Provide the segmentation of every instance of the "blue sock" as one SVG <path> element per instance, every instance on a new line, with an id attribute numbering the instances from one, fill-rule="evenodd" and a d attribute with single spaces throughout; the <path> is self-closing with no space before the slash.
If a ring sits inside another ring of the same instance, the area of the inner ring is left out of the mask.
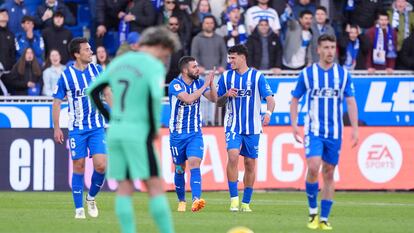
<path id="1" fill-rule="evenodd" d="M 91 186 L 89 192 L 89 196 L 91 197 L 95 197 L 100 190 L 103 184 L 105 176 L 105 173 L 102 174 L 97 172 L 95 169 L 92 175 L 91 182 Z"/>
<path id="2" fill-rule="evenodd" d="M 83 206 L 83 194 L 84 180 L 84 176 L 83 174 L 79 174 L 73 173 L 72 176 L 72 193 L 75 206 L 75 208 L 82 208 Z"/>
<path id="3" fill-rule="evenodd" d="M 176 192 L 177 196 L 179 201 L 185 201 L 185 173 L 179 174 L 176 171 L 175 173 L 174 180 Z"/>
<path id="4" fill-rule="evenodd" d="M 231 182 L 233 181 L 228 181 L 228 183 L 230 195 L 231 198 L 239 196 L 238 195 L 238 181 Z"/>
<path id="5" fill-rule="evenodd" d="M 253 192 L 253 188 L 251 187 L 245 187 L 243 195 L 242 203 L 250 204 L 248 203 L 250 203 Z"/>
<path id="6" fill-rule="evenodd" d="M 306 189 L 306 193 L 308 200 L 308 204 L 310 208 L 317 208 L 317 203 L 318 189 L 319 187 L 318 182 L 314 183 L 308 183 L 307 181 L 305 185 Z"/>
<path id="7" fill-rule="evenodd" d="M 321 221 L 327 221 L 327 220 L 329 216 L 330 212 L 333 202 L 332 200 L 321 200 L 321 216 L 320 214 Z"/>
<path id="8" fill-rule="evenodd" d="M 194 168 L 190 170 L 191 174 L 190 183 L 192 194 L 192 198 L 193 200 L 197 198 L 198 200 L 201 196 L 201 175 L 200 168 Z"/>

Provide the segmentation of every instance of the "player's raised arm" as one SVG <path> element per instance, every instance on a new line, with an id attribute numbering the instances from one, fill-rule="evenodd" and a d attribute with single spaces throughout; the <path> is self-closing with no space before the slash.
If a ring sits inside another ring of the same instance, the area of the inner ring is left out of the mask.
<path id="1" fill-rule="evenodd" d="M 209 90 L 205 91 L 204 94 L 205 97 L 212 102 L 216 103 L 218 98 L 217 94 L 217 90 L 214 83 L 214 75 L 216 70 L 214 66 L 214 68 L 213 70 L 209 72 L 208 76 L 205 78 L 210 80 L 210 83 Z"/>
<path id="2" fill-rule="evenodd" d="M 60 114 L 62 100 L 55 98 L 54 97 L 52 108 L 52 115 L 54 130 L 54 140 L 58 143 L 63 144 L 64 140 L 64 136 L 59 124 Z"/>

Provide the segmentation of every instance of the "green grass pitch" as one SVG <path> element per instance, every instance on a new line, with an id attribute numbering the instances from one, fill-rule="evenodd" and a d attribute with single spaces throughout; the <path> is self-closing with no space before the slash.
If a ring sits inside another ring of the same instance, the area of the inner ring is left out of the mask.
<path id="1" fill-rule="evenodd" d="M 176 231 L 178 233 L 224 233 L 232 227 L 240 225 L 250 227 L 256 233 L 297 232 L 313 232 L 306 228 L 307 214 L 307 201 L 303 192 L 255 192 L 251 206 L 253 213 L 232 213 L 228 211 L 229 199 L 227 192 L 204 192 L 203 196 L 207 202 L 206 208 L 196 213 L 191 213 L 191 203 L 187 203 L 187 212 L 183 213 L 176 212 L 176 205 L 175 193 L 169 192 L 168 197 L 171 205 Z M 119 232 L 118 224 L 114 212 L 114 193 L 106 192 L 99 194 L 97 201 L 100 212 L 99 218 L 93 219 L 87 216 L 87 220 L 75 220 L 71 194 L 67 192 L 0 192 L 0 232 L 9 233 L 49 233 L 74 232 L 78 233 Z M 373 192 L 337 192 L 330 220 L 335 232 L 370 232 L 374 233 L 385 232 L 414 232 L 414 192 L 395 193 Z M 135 212 L 138 225 L 138 232 L 152 233 L 157 231 L 153 222 L 148 213 L 148 199 L 146 193 L 135 193 L 134 198 Z M 187 193 L 188 200 L 191 194 Z"/>

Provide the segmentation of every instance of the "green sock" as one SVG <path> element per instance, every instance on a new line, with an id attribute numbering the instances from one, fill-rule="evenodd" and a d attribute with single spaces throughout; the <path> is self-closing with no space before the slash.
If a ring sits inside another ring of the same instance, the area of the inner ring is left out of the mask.
<path id="1" fill-rule="evenodd" d="M 150 200 L 149 205 L 150 213 L 161 233 L 175 233 L 170 209 L 169 204 L 165 195 L 157 195 L 159 196 L 152 197 Z"/>
<path id="2" fill-rule="evenodd" d="M 115 212 L 117 216 L 119 222 L 121 226 L 121 232 L 124 233 L 136 233 L 135 220 L 132 200 L 132 196 L 123 196 L 117 195 L 115 201 Z"/>

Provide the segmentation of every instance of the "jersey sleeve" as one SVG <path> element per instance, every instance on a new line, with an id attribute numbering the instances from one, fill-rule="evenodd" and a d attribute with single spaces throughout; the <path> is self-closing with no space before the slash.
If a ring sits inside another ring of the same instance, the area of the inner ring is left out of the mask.
<path id="1" fill-rule="evenodd" d="M 178 96 L 179 93 L 180 95 L 180 93 L 185 91 L 185 89 L 182 83 L 181 83 L 175 79 L 169 84 L 169 88 L 168 90 L 171 96 Z"/>
<path id="2" fill-rule="evenodd" d="M 272 96 L 273 94 L 272 90 L 271 90 L 270 86 L 267 81 L 263 74 L 261 74 L 259 78 L 258 84 L 259 86 L 259 92 L 262 99 L 266 98 L 268 96 Z"/>
<path id="3" fill-rule="evenodd" d="M 227 91 L 225 84 L 224 76 L 222 73 L 221 75 L 218 82 L 218 88 L 217 93 L 218 97 L 220 97 L 224 95 Z"/>
<path id="4" fill-rule="evenodd" d="M 355 96 L 355 90 L 351 75 L 349 72 L 345 72 L 345 75 L 349 76 L 346 78 L 346 82 L 344 92 L 344 96 L 347 97 L 351 97 Z"/>
<path id="5" fill-rule="evenodd" d="M 305 69 L 304 71 L 300 73 L 295 89 L 291 92 L 292 96 L 298 99 L 300 99 L 306 91 L 306 86 L 304 80 L 304 76 L 303 72 L 307 72 L 306 71 Z"/>
<path id="6" fill-rule="evenodd" d="M 58 81 L 55 87 L 54 86 L 53 97 L 57 99 L 63 100 L 66 95 L 66 89 L 63 77 L 63 73 L 58 80 Z"/>

